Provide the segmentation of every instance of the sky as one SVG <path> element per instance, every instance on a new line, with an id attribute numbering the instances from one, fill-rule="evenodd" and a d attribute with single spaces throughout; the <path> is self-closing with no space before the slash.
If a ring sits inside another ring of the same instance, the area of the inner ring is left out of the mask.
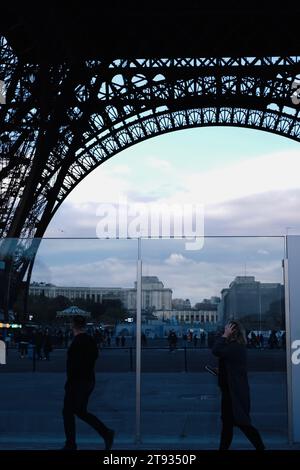
<path id="1" fill-rule="evenodd" d="M 97 237 L 97 232 L 105 204 L 117 204 L 126 201 L 132 211 L 135 203 L 143 204 L 146 209 L 156 204 L 174 205 L 197 204 L 203 208 L 204 236 L 204 244 L 200 250 L 188 251 L 184 240 L 143 240 L 142 245 L 142 256 L 144 264 L 144 274 L 159 276 L 166 286 L 173 288 L 173 297 L 191 298 L 192 303 L 211 295 L 219 295 L 221 287 L 226 287 L 237 274 L 255 275 L 261 281 L 282 282 L 281 261 L 283 255 L 282 234 L 300 234 L 300 220 L 298 214 L 300 199 L 300 148 L 298 143 L 286 138 L 256 130 L 222 127 L 210 127 L 177 131 L 142 142 L 118 154 L 101 165 L 83 180 L 72 192 L 57 211 L 48 228 L 46 237 Z M 34 280 L 46 280 L 59 285 L 132 286 L 135 279 L 137 240 L 84 240 L 80 241 L 44 240 L 40 249 L 36 267 L 34 271 Z M 237 238 L 242 236 L 277 236 L 280 238 Z M 231 239 L 217 238 L 225 236 L 235 236 Z M 113 215 L 105 220 L 112 223 Z"/>

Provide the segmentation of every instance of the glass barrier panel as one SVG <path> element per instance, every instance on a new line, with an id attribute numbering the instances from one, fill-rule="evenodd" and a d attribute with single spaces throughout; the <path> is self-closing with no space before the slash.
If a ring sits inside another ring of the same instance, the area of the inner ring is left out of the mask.
<path id="1" fill-rule="evenodd" d="M 133 285 L 136 280 L 137 240 L 79 239 L 44 239 L 40 240 L 2 240 L 0 251 L 3 269 L 1 273 L 2 333 L 8 349 L 6 364 L 0 366 L 1 381 L 0 402 L 0 448 L 56 449 L 62 447 L 65 442 L 62 411 L 66 378 L 67 350 L 74 338 L 72 319 L 79 315 L 85 317 L 87 333 L 94 337 L 99 354 L 96 364 L 96 385 L 89 402 L 89 410 L 101 419 L 107 427 L 116 431 L 115 445 L 132 443 L 135 435 L 135 392 L 134 351 L 135 325 L 132 319 L 136 313 L 136 292 Z M 103 439 L 86 423 L 77 419 L 78 449 L 100 449 L 104 447 Z"/>
<path id="2" fill-rule="evenodd" d="M 287 442 L 287 407 L 284 294 L 282 262 L 284 255 L 284 237 L 206 237 L 204 241 L 199 239 L 197 249 L 193 249 L 193 241 L 185 239 L 143 239 L 141 243 L 141 254 L 143 266 L 142 285 L 142 384 L 141 413 L 142 439 L 146 444 L 174 445 L 184 448 L 218 448 L 221 425 L 220 392 L 217 376 L 212 374 L 219 367 L 218 358 L 213 355 L 211 350 L 217 338 L 223 334 L 225 324 L 236 319 L 244 326 L 247 342 L 248 372 L 251 394 L 251 418 L 268 446 Z M 252 448 L 246 438 L 238 429 L 234 434 L 234 447 L 239 448 Z"/>

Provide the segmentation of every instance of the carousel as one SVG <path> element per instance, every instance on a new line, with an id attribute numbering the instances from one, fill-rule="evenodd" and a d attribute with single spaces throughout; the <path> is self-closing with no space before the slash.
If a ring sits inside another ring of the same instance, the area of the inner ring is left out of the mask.
<path id="1" fill-rule="evenodd" d="M 91 313 L 80 308 L 76 306 L 71 306 L 61 311 L 57 311 L 56 316 L 57 319 L 60 319 L 67 323 L 71 322 L 74 317 L 78 316 L 82 316 L 88 318 L 91 316 Z"/>

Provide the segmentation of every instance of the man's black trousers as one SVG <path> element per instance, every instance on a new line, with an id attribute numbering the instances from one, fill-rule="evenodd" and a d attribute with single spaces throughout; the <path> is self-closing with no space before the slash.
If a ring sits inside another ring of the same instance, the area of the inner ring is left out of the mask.
<path id="1" fill-rule="evenodd" d="M 84 421 L 92 427 L 104 438 L 106 437 L 109 430 L 96 416 L 87 411 L 88 400 L 95 386 L 95 381 L 67 381 L 65 387 L 65 392 L 63 414 L 65 434 L 66 436 L 66 444 L 69 446 L 76 446 L 76 435 L 75 416 Z"/>

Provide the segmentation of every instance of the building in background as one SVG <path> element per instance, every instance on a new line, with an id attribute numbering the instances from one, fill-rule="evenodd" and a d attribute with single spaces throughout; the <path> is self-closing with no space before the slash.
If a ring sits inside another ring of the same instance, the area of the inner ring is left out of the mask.
<path id="1" fill-rule="evenodd" d="M 208 306 L 203 310 L 197 310 L 193 309 L 185 310 L 177 310 L 173 309 L 171 310 L 158 310 L 153 313 L 156 317 L 164 321 L 171 320 L 175 321 L 179 323 L 185 323 L 192 324 L 196 323 L 207 324 L 216 324 L 219 320 L 218 316 L 217 307 L 213 306 Z"/>
<path id="2" fill-rule="evenodd" d="M 204 327 L 215 327 L 219 323 L 219 319 L 218 308 L 221 299 L 218 297 L 211 297 L 211 299 L 205 299 L 201 302 L 195 304 L 193 308 L 184 309 L 174 308 L 169 310 L 165 309 L 155 311 L 154 314 L 156 317 L 164 321 L 172 321 L 178 323 L 184 323 L 192 325 L 195 324 L 200 324 Z"/>
<path id="3" fill-rule="evenodd" d="M 61 286 L 56 286 L 52 284 L 34 282 L 30 285 L 29 294 L 36 296 L 44 296 L 50 298 L 54 298 L 62 295 L 72 301 L 80 299 L 101 303 L 105 300 L 121 300 L 125 308 L 135 313 L 136 307 L 136 281 L 133 288 L 111 287 L 83 287 Z M 172 309 L 172 290 L 164 287 L 164 284 L 159 280 L 157 276 L 142 276 L 142 309 L 146 311 L 151 311 L 163 309 Z"/>
<path id="4" fill-rule="evenodd" d="M 149 321 L 158 320 L 189 325 L 197 324 L 206 325 L 206 327 L 216 325 L 220 320 L 218 309 L 221 299 L 215 296 L 197 303 L 192 309 L 190 300 L 178 298 L 172 300 L 172 289 L 164 287 L 163 282 L 156 276 L 142 276 L 142 317 L 143 321 Z M 55 298 L 61 295 L 76 304 L 76 299 L 81 299 L 97 303 L 101 303 L 105 300 L 120 300 L 125 308 L 128 310 L 128 315 L 134 318 L 136 310 L 136 305 L 137 283 L 135 282 L 133 288 L 111 287 L 84 287 L 58 286 L 48 283 L 38 282 L 33 282 L 30 286 L 30 294 L 36 296 L 44 296 L 50 298 Z"/>
<path id="5" fill-rule="evenodd" d="M 246 327 L 250 329 L 260 329 L 284 328 L 283 322 L 284 318 L 284 289 L 282 284 L 278 283 L 263 283 L 255 280 L 255 276 L 237 276 L 230 284 L 228 288 L 221 290 L 221 301 L 219 305 L 218 314 L 222 322 L 225 323 L 232 319 L 241 320 Z"/>
<path id="6" fill-rule="evenodd" d="M 176 310 L 188 310 L 192 308 L 190 300 L 188 299 L 186 299 L 176 298 L 172 300 L 172 308 Z"/>
<path id="7" fill-rule="evenodd" d="M 151 311 L 165 309 L 172 309 L 172 289 L 168 288 L 165 288 L 163 282 L 160 281 L 157 276 L 142 276 L 142 309 L 146 311 Z M 137 282 L 135 281 L 133 289 L 125 289 L 126 293 L 126 309 L 136 311 L 136 302 Z"/>
<path id="8" fill-rule="evenodd" d="M 104 300 L 111 299 L 118 299 L 122 300 L 123 296 L 123 289 L 119 287 L 85 287 L 63 286 L 57 286 L 52 284 L 40 282 L 33 282 L 30 286 L 29 293 L 30 295 L 39 296 L 44 296 L 50 298 L 55 298 L 59 296 L 62 296 L 72 301 L 77 299 L 81 299 L 100 303 Z"/>

